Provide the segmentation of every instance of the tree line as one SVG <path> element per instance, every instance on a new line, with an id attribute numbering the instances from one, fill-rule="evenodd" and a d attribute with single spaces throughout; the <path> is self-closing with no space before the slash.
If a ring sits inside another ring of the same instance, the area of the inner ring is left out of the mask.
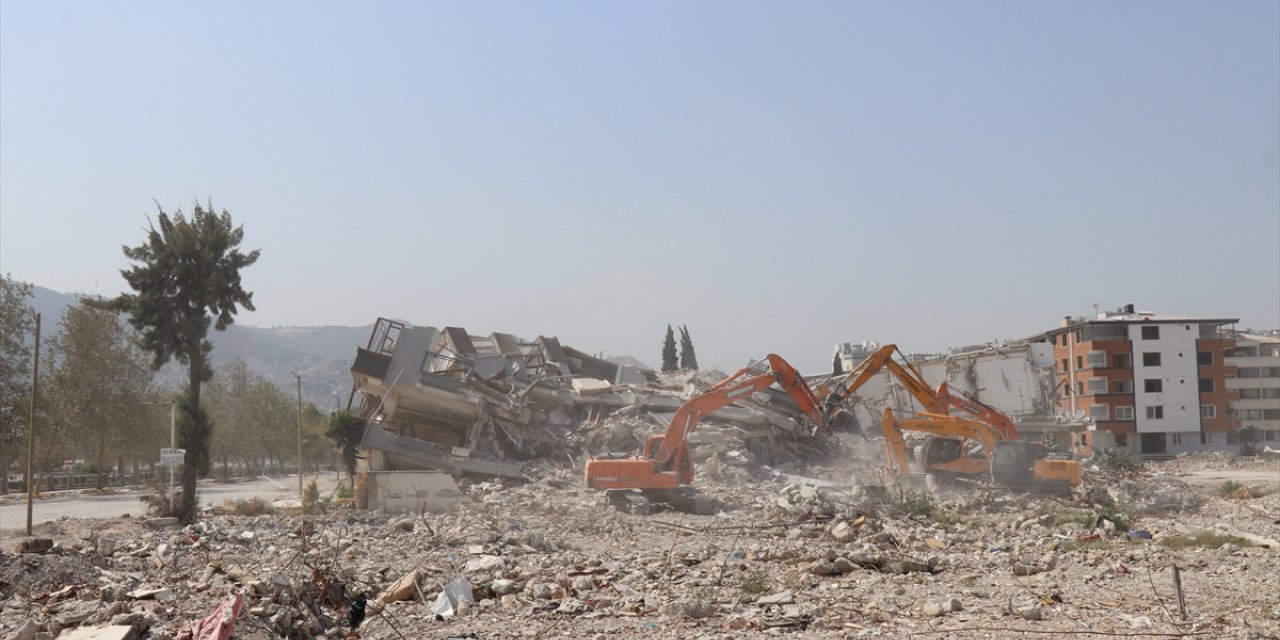
<path id="1" fill-rule="evenodd" d="M 681 326 L 679 330 L 681 335 L 679 357 L 677 354 L 675 336 L 672 326 L 668 324 L 662 352 L 662 372 L 670 372 L 680 370 L 695 371 L 699 369 L 695 351 L 687 326 Z"/>
<path id="2" fill-rule="evenodd" d="M 189 216 L 179 210 L 170 216 L 160 207 L 141 244 L 122 248 L 130 267 L 120 271 L 131 291 L 108 300 L 82 298 L 65 312 L 59 331 L 39 347 L 48 349 L 51 369 L 31 388 L 32 345 L 25 338 L 32 333 L 31 288 L 4 276 L 0 294 L 0 462 L 6 471 L 0 481 L 7 485 L 9 466 L 23 457 L 20 446 L 35 424 L 37 459 L 34 466 L 42 471 L 59 468 L 65 460 L 82 460 L 97 473 L 102 487 L 113 465 L 119 469 L 155 464 L 160 448 L 169 442 L 166 413 L 173 422 L 177 447 L 185 450 L 182 466 L 182 495 L 174 514 L 187 523 L 195 517 L 195 480 L 218 468 L 222 475 L 278 470 L 291 458 L 299 467 L 335 456 L 326 436 L 344 446 L 343 467 L 354 465 L 353 435 L 359 421 L 347 414 L 324 417 L 312 406 L 300 410 L 287 395 L 240 362 L 213 371 L 208 330 L 225 330 L 241 309 L 253 310 L 252 295 L 241 286 L 241 270 L 257 262 L 260 250 L 242 251 L 243 227 L 233 225 L 230 214 L 196 202 Z M 155 371 L 173 360 L 186 369 L 186 384 L 179 390 L 158 386 Z M 304 430 L 302 460 L 298 460 L 298 428 Z M 32 394 L 37 398 L 35 416 L 27 408 Z"/>
<path id="3" fill-rule="evenodd" d="M 140 345 L 142 336 L 119 313 L 104 309 L 93 300 L 83 297 L 64 310 L 55 330 L 41 339 L 34 466 L 38 474 L 64 469 L 95 476 L 99 490 L 138 472 L 156 472 L 159 449 L 170 446 L 170 422 L 180 390 L 165 385 Z M 216 368 L 202 401 L 203 411 L 218 428 L 212 432 L 207 465 L 196 470 L 199 475 L 222 478 L 280 472 L 297 465 L 298 409 L 295 395 L 276 386 L 240 360 Z M 29 431 L 34 314 L 28 302 L 32 288 L 7 276 L 0 278 L 0 443 L 0 463 L 6 471 L 16 462 L 25 471 L 26 441 Z M 315 469 L 335 463 L 334 447 L 324 435 L 329 418 L 309 402 L 302 409 L 303 466 Z M 8 491 L 9 472 L 0 477 L 0 490 Z"/>

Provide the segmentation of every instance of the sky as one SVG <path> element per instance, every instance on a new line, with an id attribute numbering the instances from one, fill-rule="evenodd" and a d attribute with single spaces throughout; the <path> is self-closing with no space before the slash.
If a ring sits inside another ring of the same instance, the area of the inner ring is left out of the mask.
<path id="1" fill-rule="evenodd" d="M 834 343 L 873 340 L 921 353 L 1026 336 L 1056 327 L 1062 317 L 1129 305 L 1165 314 L 1240 318 L 1240 327 L 1280 328 L 1280 4 L 1272 0 L 1079 2 L 482 2 L 74 2 L 7 0 L 0 4 L 0 272 L 58 291 L 113 295 L 124 289 L 122 246 L 141 243 L 149 216 L 210 201 L 244 227 L 244 249 L 262 249 L 261 259 L 242 274 L 257 307 L 236 320 L 254 326 L 364 325 L 383 315 L 423 325 L 551 336 L 587 352 L 633 356 L 657 365 L 667 323 L 689 327 L 701 364 L 730 370 L 773 351 L 811 373 L 829 368 Z"/>

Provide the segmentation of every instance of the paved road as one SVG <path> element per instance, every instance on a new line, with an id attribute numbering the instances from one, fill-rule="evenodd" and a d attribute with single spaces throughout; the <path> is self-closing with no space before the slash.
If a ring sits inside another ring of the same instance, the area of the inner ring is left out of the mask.
<path id="1" fill-rule="evenodd" d="M 33 503 L 33 525 L 61 518 L 116 518 L 127 514 L 133 517 L 143 516 L 144 508 L 138 497 L 150 489 L 133 488 L 103 495 L 78 492 L 58 492 Z M 201 506 L 218 505 L 226 501 L 246 500 L 258 497 L 271 501 L 297 497 L 297 475 L 230 484 L 200 483 L 196 489 Z M 20 496 L 11 496 L 0 505 L 0 530 L 25 529 L 26 519 L 25 493 Z M 335 474 L 329 473 L 318 476 L 318 486 L 322 495 L 329 495 L 336 486 Z"/>

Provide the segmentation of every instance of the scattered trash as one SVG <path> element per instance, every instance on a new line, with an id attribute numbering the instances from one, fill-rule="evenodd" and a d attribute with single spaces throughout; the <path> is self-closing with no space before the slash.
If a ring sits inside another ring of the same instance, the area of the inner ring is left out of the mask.
<path id="1" fill-rule="evenodd" d="M 475 604 L 474 598 L 470 582 L 465 578 L 458 578 L 447 585 L 438 596 L 432 611 L 438 618 L 443 619 L 454 617 L 461 604 Z"/>

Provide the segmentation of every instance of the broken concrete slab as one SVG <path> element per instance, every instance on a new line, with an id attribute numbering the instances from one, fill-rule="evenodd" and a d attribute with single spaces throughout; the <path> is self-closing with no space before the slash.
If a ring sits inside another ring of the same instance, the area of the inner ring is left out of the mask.
<path id="1" fill-rule="evenodd" d="M 83 627 L 72 629 L 63 633 L 58 636 L 59 640 L 133 640 L 136 636 L 133 626 L 117 625 L 95 627 Z"/>
<path id="2" fill-rule="evenodd" d="M 451 475 L 442 471 L 384 471 L 380 472 L 361 472 L 357 478 L 357 486 L 361 488 L 361 507 L 388 513 L 444 513 L 467 499 Z"/>

